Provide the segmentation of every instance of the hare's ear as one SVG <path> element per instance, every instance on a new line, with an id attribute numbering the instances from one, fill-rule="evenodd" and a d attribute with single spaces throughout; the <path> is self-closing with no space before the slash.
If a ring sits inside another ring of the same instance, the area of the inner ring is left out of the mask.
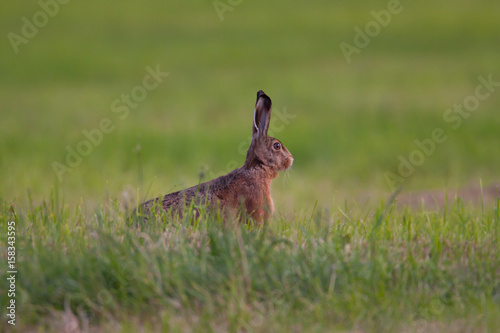
<path id="1" fill-rule="evenodd" d="M 257 99 L 255 107 L 253 125 L 253 135 L 257 134 L 260 136 L 267 136 L 268 131 L 270 122 L 271 112 L 272 103 L 270 98 L 261 90 L 257 94 Z"/>

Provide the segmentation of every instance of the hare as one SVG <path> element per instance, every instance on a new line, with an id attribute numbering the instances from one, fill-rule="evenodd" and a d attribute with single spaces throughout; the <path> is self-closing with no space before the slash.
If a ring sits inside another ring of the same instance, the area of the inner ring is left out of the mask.
<path id="1" fill-rule="evenodd" d="M 280 141 L 267 135 L 270 122 L 272 101 L 261 89 L 257 94 L 257 99 L 255 107 L 252 128 L 252 140 L 243 166 L 225 175 L 204 183 L 145 202 L 140 207 L 147 216 L 153 207 L 160 204 L 165 211 L 170 211 L 182 214 L 182 210 L 189 204 L 193 202 L 197 204 L 204 203 L 214 208 L 220 208 L 226 215 L 235 213 L 240 207 L 246 215 L 258 223 L 268 220 L 275 208 L 271 196 L 271 181 L 278 176 L 278 172 L 290 168 L 293 162 L 293 156 Z"/>

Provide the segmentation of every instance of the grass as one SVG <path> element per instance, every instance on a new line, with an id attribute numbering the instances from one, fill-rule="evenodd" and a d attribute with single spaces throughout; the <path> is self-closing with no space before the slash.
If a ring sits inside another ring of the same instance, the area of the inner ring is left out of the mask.
<path id="1" fill-rule="evenodd" d="M 500 91 L 496 90 L 455 130 L 442 119 L 446 110 L 475 92 L 480 75 L 500 82 L 499 3 L 491 1 L 401 1 L 404 9 L 348 64 L 339 46 L 342 41 L 352 43 L 356 26 L 363 27 L 373 18 L 370 12 L 387 8 L 387 1 L 315 1 L 294 4 L 260 0 L 242 2 L 220 21 L 211 1 L 69 1 L 16 55 L 5 37 L 10 32 L 20 33 L 24 17 L 30 18 L 41 8 L 38 1 L 15 2 L 0 11 L 0 30 L 4 36 L 0 54 L 0 247 L 4 254 L 6 222 L 17 221 L 18 306 L 19 331 L 64 331 L 76 324 L 84 331 L 262 331 L 499 331 L 499 300 L 499 202 L 486 200 L 483 207 L 458 200 L 439 210 L 382 202 L 392 194 L 383 174 L 398 171 L 399 156 L 407 157 L 416 147 L 414 141 L 429 138 L 434 128 L 443 128 L 449 137 L 405 182 L 402 191 L 464 188 L 481 180 L 485 187 L 498 181 L 500 113 Z M 137 227 L 127 223 L 127 205 L 192 185 L 243 165 L 256 95 L 261 88 L 273 99 L 275 134 L 295 156 L 293 171 L 273 182 L 273 198 L 278 212 L 265 228 L 223 224 L 216 216 L 205 214 L 196 226 L 179 219 L 171 223 L 161 220 Z M 51 164 L 65 161 L 67 147 L 75 148 L 85 137 L 81 131 L 95 129 L 107 117 L 117 126 L 59 182 Z M 157 66 L 171 74 L 122 120 L 112 109 L 112 102 L 142 83 L 147 68 Z M 5 309 L 7 281 L 1 276 L 0 307 Z M 7 257 L 1 254 L 0 271 L 5 269 Z M 279 113 L 294 116 L 280 121 Z"/>
<path id="2" fill-rule="evenodd" d="M 500 80 L 496 13 L 499 5 L 490 1 L 476 1 L 472 11 L 468 2 L 445 1 L 438 7 L 431 1 L 412 2 L 348 65 L 338 44 L 354 40 L 354 26 L 362 26 L 372 19 L 369 11 L 385 9 L 387 2 L 317 1 L 313 4 L 297 4 L 290 6 L 260 1 L 244 2 L 220 22 L 210 2 L 169 1 L 164 3 L 151 0 L 146 4 L 124 1 L 105 4 L 69 2 L 16 56 L 7 43 L 0 53 L 6 65 L 0 67 L 0 103 L 2 143 L 0 147 L 0 174 L 9 176 L 2 179 L 1 196 L 22 200 L 28 188 L 37 199 L 46 198 L 57 180 L 51 164 L 65 161 L 66 145 L 74 148 L 84 137 L 81 131 L 96 128 L 102 118 L 111 118 L 117 126 L 58 186 L 70 202 L 76 202 L 85 197 L 119 196 L 127 185 L 145 192 L 152 183 L 151 193 L 156 196 L 175 186 L 179 188 L 195 184 L 202 166 L 215 175 L 227 170 L 230 161 L 242 166 L 244 158 L 237 147 L 249 137 L 256 90 L 262 89 L 272 97 L 275 108 L 296 116 L 277 135 L 295 156 L 295 170 L 300 176 L 285 186 L 274 186 L 275 201 L 284 203 L 283 210 L 308 209 L 316 199 L 324 206 L 330 205 L 332 196 L 351 197 L 360 191 L 373 190 L 387 195 L 388 186 L 383 173 L 397 170 L 399 155 L 408 155 L 415 147 L 414 140 L 428 137 L 434 128 L 447 126 L 442 119 L 444 111 L 474 92 L 479 74 Z M 446 127 L 450 138 L 405 184 L 411 190 L 468 184 L 482 178 L 485 184 L 497 180 L 498 154 L 494 154 L 498 137 L 500 93 L 494 92 L 456 132 Z M 146 66 L 157 66 L 171 74 L 123 121 L 111 109 L 111 102 L 142 82 Z M 23 17 L 40 10 L 37 2 L 24 2 L 11 6 L 0 14 L 0 30 L 19 32 Z M 143 183 L 138 176 L 137 157 L 133 152 L 137 145 L 142 147 Z"/>
<path id="3" fill-rule="evenodd" d="M 470 331 L 497 331 L 500 327 L 499 279 L 500 255 L 497 249 L 500 233 L 499 202 L 479 214 L 458 199 L 440 214 L 398 208 L 396 203 L 381 204 L 374 212 L 348 206 L 319 210 L 287 220 L 279 217 L 264 227 L 225 223 L 214 214 L 205 214 L 193 225 L 189 216 L 184 219 L 158 218 L 145 224 L 131 225 L 119 203 L 111 201 L 91 210 L 83 203 L 70 210 L 54 192 L 50 200 L 21 212 L 12 212 L 4 200 L 1 213 L 2 226 L 10 219 L 17 222 L 18 275 L 17 286 L 18 332 L 38 327 L 38 331 L 62 331 L 61 325 L 79 324 L 82 329 L 123 332 L 138 331 L 222 331 L 248 330 L 253 331 L 417 331 L 421 329 L 439 331 L 461 327 Z M 7 305 L 7 282 L 2 280 L 1 308 Z M 6 257 L 1 256 L 0 266 L 7 267 Z"/>

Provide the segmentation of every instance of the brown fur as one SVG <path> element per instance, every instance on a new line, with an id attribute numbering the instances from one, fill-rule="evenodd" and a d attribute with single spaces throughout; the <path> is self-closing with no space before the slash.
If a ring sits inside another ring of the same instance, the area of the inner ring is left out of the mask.
<path id="1" fill-rule="evenodd" d="M 205 203 L 214 208 L 219 208 L 227 214 L 234 215 L 239 207 L 243 208 L 248 216 L 259 223 L 267 220 L 274 210 L 274 205 L 271 196 L 271 181 L 278 176 L 279 171 L 288 169 L 293 164 L 293 158 L 289 151 L 282 145 L 280 141 L 267 135 L 270 121 L 272 104 L 270 98 L 262 91 L 258 91 L 252 130 L 252 140 L 243 166 L 223 176 L 190 188 L 169 194 L 163 197 L 150 200 L 141 205 L 142 210 L 148 215 L 152 206 L 161 200 L 161 207 L 167 211 L 171 210 L 178 213 L 188 204 L 192 202 L 199 204 Z"/>

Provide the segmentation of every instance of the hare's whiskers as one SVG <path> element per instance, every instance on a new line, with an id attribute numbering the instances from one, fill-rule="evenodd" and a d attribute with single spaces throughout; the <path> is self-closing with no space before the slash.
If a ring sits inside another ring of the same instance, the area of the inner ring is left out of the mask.
<path id="1" fill-rule="evenodd" d="M 286 178 L 290 176 L 289 175 L 288 171 L 293 169 L 290 168 L 286 170 L 284 170 L 283 176 L 284 174 L 283 179 L 283 188 L 287 182 L 288 184 L 289 178 Z"/>

